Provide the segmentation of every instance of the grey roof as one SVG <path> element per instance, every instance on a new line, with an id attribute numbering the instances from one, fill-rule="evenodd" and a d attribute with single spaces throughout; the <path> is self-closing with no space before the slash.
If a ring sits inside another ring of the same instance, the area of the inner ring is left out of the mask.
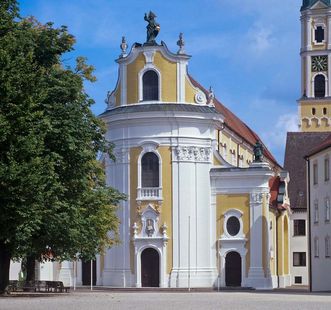
<path id="1" fill-rule="evenodd" d="M 287 137 L 284 165 L 285 170 L 289 171 L 290 180 L 288 188 L 291 206 L 292 210 L 299 209 L 307 209 L 306 181 L 306 162 L 304 158 L 310 150 L 317 146 L 330 135 L 330 132 L 288 132 Z"/>
<path id="2" fill-rule="evenodd" d="M 181 111 L 185 112 L 208 113 L 213 113 L 220 114 L 214 107 L 205 105 L 204 106 L 200 105 L 186 104 L 170 103 L 158 104 L 152 103 L 154 104 L 142 104 L 122 106 L 107 110 L 99 116 L 101 117 L 120 114 L 126 113 L 143 112 L 162 112 Z"/>

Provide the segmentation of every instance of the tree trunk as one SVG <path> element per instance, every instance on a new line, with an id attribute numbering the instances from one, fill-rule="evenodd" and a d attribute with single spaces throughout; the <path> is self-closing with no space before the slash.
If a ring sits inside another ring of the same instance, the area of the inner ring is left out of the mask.
<path id="1" fill-rule="evenodd" d="M 10 258 L 10 252 L 9 250 L 3 242 L 0 242 L 0 294 L 4 293 L 9 283 L 9 278 Z"/>
<path id="2" fill-rule="evenodd" d="M 34 281 L 35 279 L 35 257 L 32 255 L 28 256 L 27 257 L 27 261 L 26 265 L 27 271 L 26 281 Z"/>

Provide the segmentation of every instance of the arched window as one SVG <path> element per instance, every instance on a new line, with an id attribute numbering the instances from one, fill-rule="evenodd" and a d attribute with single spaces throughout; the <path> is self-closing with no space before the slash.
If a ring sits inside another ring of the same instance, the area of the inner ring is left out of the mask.
<path id="1" fill-rule="evenodd" d="M 324 30 L 322 26 L 317 26 L 315 30 L 315 39 L 316 43 L 322 43 L 324 40 Z"/>
<path id="2" fill-rule="evenodd" d="M 327 113 L 327 108 L 325 106 L 323 109 L 323 115 L 326 115 Z"/>
<path id="3" fill-rule="evenodd" d="M 315 97 L 322 98 L 320 97 L 325 97 L 325 76 L 321 74 L 317 74 L 314 81 L 314 89 Z"/>
<path id="4" fill-rule="evenodd" d="M 312 108 L 312 115 L 316 115 L 316 108 Z"/>
<path id="5" fill-rule="evenodd" d="M 159 81 L 158 74 L 153 70 L 149 70 L 144 73 L 142 80 L 143 82 L 143 101 L 147 101 L 158 100 L 159 98 Z"/>
<path id="6" fill-rule="evenodd" d="M 155 153 L 149 152 L 145 154 L 144 154 L 141 160 L 141 183 L 143 188 L 150 187 L 159 187 L 159 159 L 158 157 Z"/>

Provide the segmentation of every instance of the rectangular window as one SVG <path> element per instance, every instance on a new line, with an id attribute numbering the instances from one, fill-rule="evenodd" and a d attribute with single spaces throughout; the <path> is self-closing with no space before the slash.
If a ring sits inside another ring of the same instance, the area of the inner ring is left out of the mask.
<path id="1" fill-rule="evenodd" d="M 295 284 L 302 284 L 302 277 L 300 276 L 296 276 L 295 279 Z"/>
<path id="2" fill-rule="evenodd" d="M 331 256 L 331 249 L 330 238 L 328 235 L 325 239 L 325 256 L 326 258 L 330 258 Z"/>
<path id="3" fill-rule="evenodd" d="M 306 235 L 305 220 L 294 220 L 294 236 L 304 236 Z"/>
<path id="4" fill-rule="evenodd" d="M 313 166 L 313 183 L 314 185 L 318 184 L 318 167 L 317 163 L 314 163 Z"/>
<path id="5" fill-rule="evenodd" d="M 314 243 L 314 257 L 317 257 L 315 258 L 319 257 L 319 239 L 316 237 L 315 236 Z"/>
<path id="6" fill-rule="evenodd" d="M 293 255 L 293 266 L 306 266 L 306 253 L 304 252 L 294 252 Z"/>
<path id="7" fill-rule="evenodd" d="M 325 222 L 330 222 L 330 200 L 331 199 L 327 198 L 325 200 Z"/>
<path id="8" fill-rule="evenodd" d="M 330 177 L 330 171 L 329 158 L 325 158 L 324 163 L 324 177 L 325 181 L 329 181 Z"/>
<path id="9" fill-rule="evenodd" d="M 314 204 L 314 223 L 318 223 L 319 221 L 319 214 L 318 201 L 315 201 Z"/>

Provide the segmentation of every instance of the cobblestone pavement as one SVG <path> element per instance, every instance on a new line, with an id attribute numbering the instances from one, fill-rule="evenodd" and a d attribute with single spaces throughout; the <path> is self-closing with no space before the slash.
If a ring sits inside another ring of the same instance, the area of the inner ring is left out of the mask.
<path id="1" fill-rule="evenodd" d="M 7 310 L 17 309 L 30 310 L 101 310 L 105 309 L 109 310 L 126 309 L 145 310 L 178 309 L 182 310 L 187 309 L 198 310 L 219 309 L 228 309 L 232 310 L 241 309 L 249 310 L 251 309 L 278 310 L 291 309 L 306 310 L 331 309 L 331 294 L 324 294 L 269 292 L 179 292 L 105 292 L 101 291 L 89 292 L 76 292 L 64 295 L 59 295 L 47 297 L 0 297 L 0 310 Z"/>

